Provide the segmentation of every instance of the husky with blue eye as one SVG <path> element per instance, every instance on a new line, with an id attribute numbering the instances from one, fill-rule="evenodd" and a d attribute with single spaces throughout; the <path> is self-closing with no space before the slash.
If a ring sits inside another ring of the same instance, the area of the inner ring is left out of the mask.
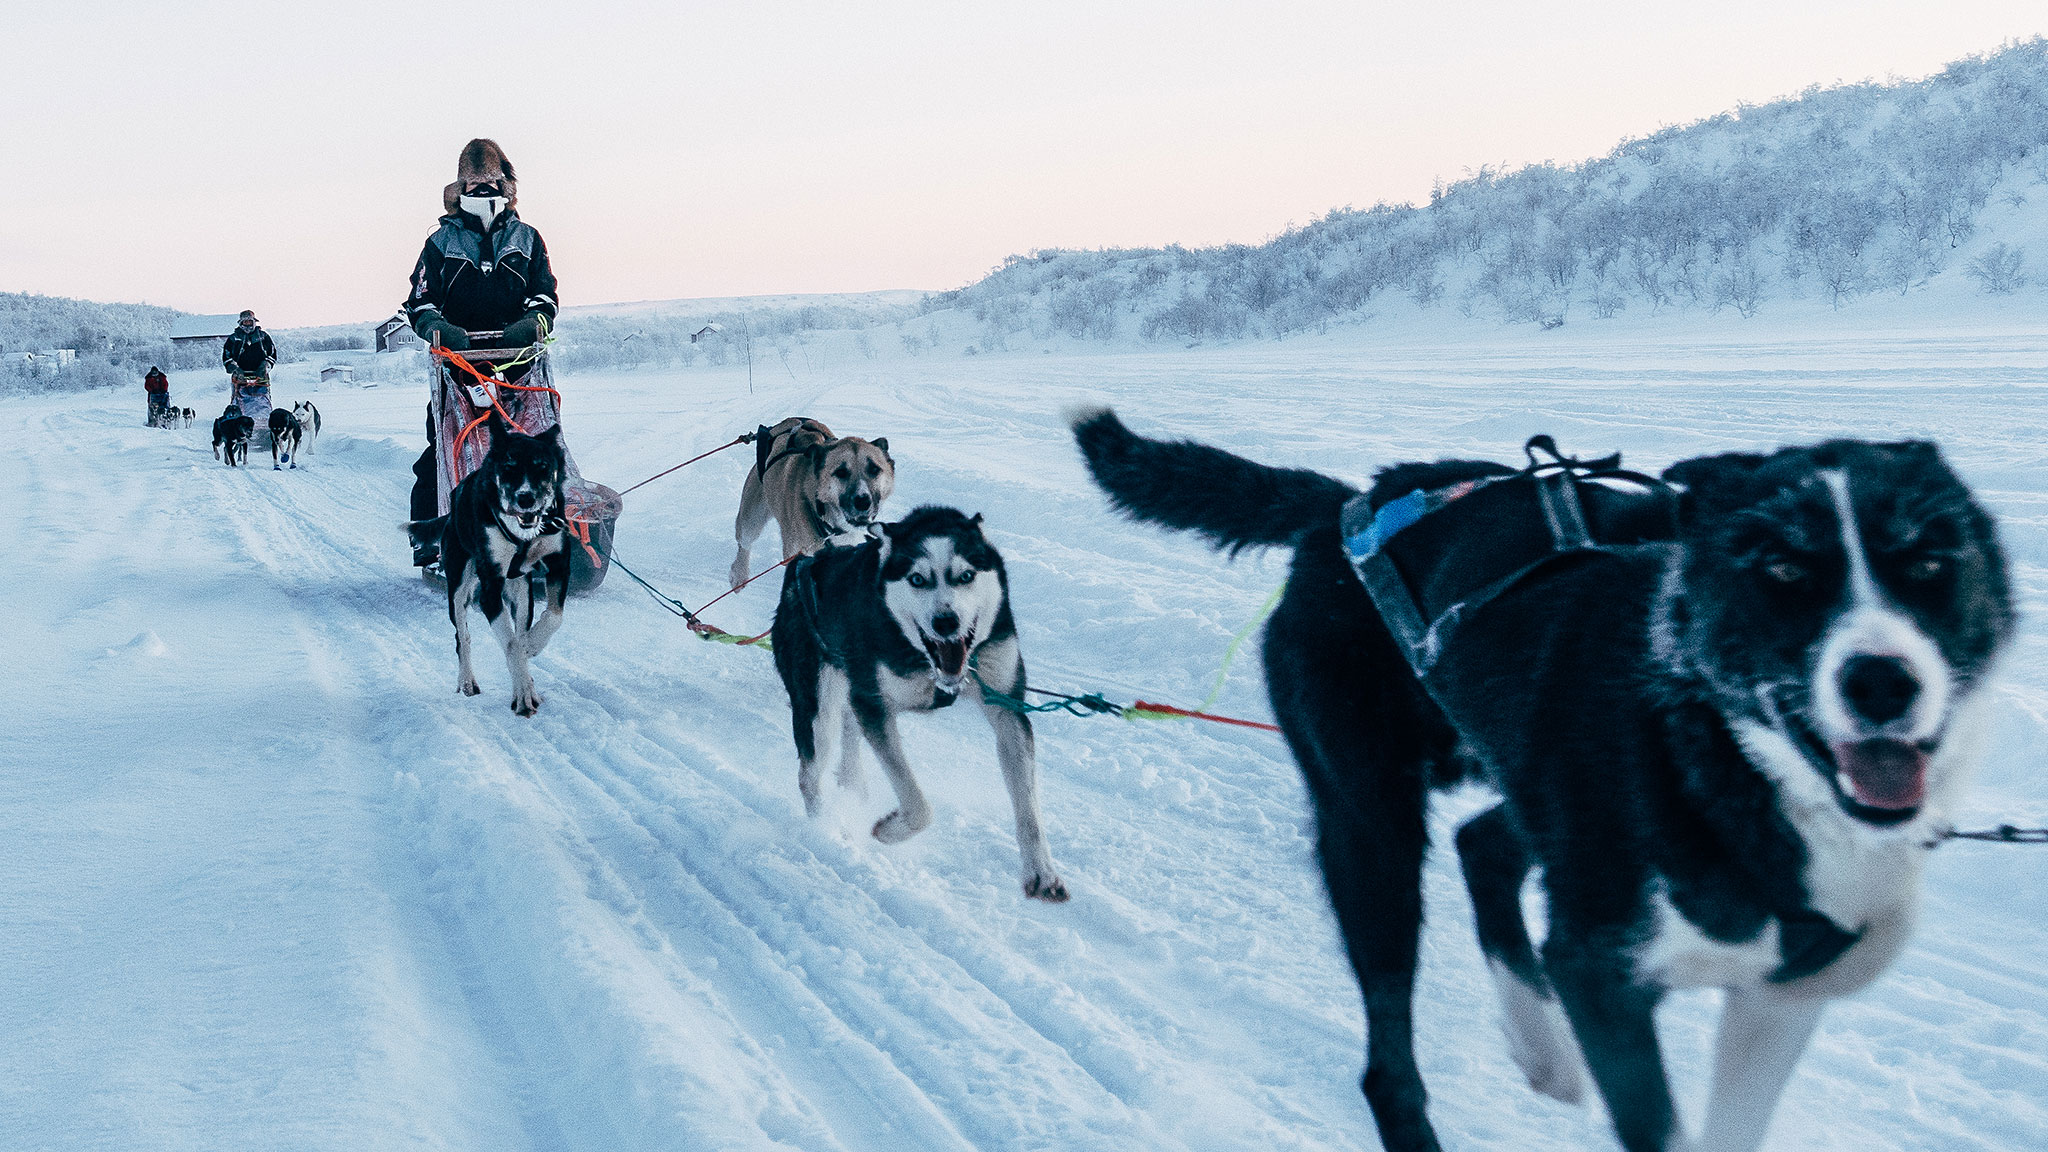
<path id="1" fill-rule="evenodd" d="M 1615 464 L 1519 470 L 1482 460 L 1383 467 L 1367 492 L 1308 470 L 1268 467 L 1201 444 L 1138 437 L 1107 409 L 1078 414 L 1073 429 L 1091 472 L 1117 507 L 1138 519 L 1198 533 L 1227 550 L 1276 545 L 1293 551 L 1292 572 L 1263 644 L 1271 704 L 1303 773 L 1317 815 L 1319 860 L 1369 1020 L 1363 1090 L 1388 1152 L 1438 1152 L 1411 1037 L 1429 792 L 1467 782 L 1500 798 L 1455 834 L 1480 946 L 1499 990 L 1509 1052 L 1538 1092 L 1576 1103 L 1590 1075 L 1628 1152 L 1748 1152 L 1761 1144 L 1777 1101 L 1828 1001 L 1862 989 L 1888 969 L 1913 932 L 1927 848 L 1942 838 L 1987 740 L 1991 674 L 2014 629 L 2014 600 L 1994 523 L 1931 443 L 1847 441 L 1690 459 L 1631 486 Z M 1689 1143 L 1675 1112 L 1653 1016 L 1668 989 L 1704 986 L 1727 991 L 1702 1139 Z M 1575 542 L 1499 581 L 1489 566 L 1530 537 Z M 1539 944 L 1524 919 L 1522 893 L 1537 875 L 1549 921 Z"/>
<path id="2" fill-rule="evenodd" d="M 1025 896 L 1051 902 L 1067 901 L 1069 892 L 1054 870 L 1040 816 L 1032 729 L 1027 717 L 997 701 L 1022 699 L 1027 683 L 1001 557 L 983 535 L 980 516 L 926 505 L 858 546 L 830 546 L 792 562 L 786 572 L 772 635 L 775 662 L 791 701 L 793 731 L 800 761 L 799 786 L 809 815 L 821 812 L 823 770 L 832 765 L 842 786 L 859 782 L 859 742 L 865 737 L 890 778 L 899 806 L 876 823 L 872 835 L 886 843 L 901 842 L 927 827 L 933 815 L 903 753 L 895 721 L 900 714 L 944 708 L 964 696 L 978 704 L 996 736 L 997 757 L 1014 810 Z"/>

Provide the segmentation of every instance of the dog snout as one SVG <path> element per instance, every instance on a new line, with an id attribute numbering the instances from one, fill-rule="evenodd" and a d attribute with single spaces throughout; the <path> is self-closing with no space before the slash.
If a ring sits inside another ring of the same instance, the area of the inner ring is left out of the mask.
<path id="1" fill-rule="evenodd" d="M 949 611 L 936 614 L 931 621 L 932 630 L 942 638 L 949 638 L 955 635 L 960 627 L 960 620 L 957 614 Z"/>
<path id="2" fill-rule="evenodd" d="M 871 495 L 865 491 L 857 491 L 852 498 L 853 507 L 856 511 L 865 512 L 871 509 L 873 502 Z"/>
<path id="3" fill-rule="evenodd" d="M 520 491 L 515 494 L 514 503 L 520 510 L 532 510 L 537 504 L 537 495 L 531 491 Z"/>
<path id="4" fill-rule="evenodd" d="M 1874 726 L 1889 724 L 1905 715 L 1920 695 L 1921 686 L 1903 660 L 1893 656 L 1857 655 L 1846 662 L 1840 674 L 1839 682 L 1841 693 L 1850 710 L 1857 718 Z"/>

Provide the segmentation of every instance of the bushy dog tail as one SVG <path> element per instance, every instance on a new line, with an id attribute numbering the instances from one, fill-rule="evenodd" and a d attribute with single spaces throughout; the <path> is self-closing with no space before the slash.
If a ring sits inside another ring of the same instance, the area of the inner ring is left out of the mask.
<path id="1" fill-rule="evenodd" d="M 1309 470 L 1269 467 L 1197 442 L 1150 440 L 1131 432 L 1110 409 L 1100 408 L 1076 412 L 1069 421 L 1092 475 L 1116 508 L 1140 520 L 1198 533 L 1232 554 L 1249 547 L 1292 545 L 1306 529 L 1335 521 L 1355 489 L 1335 479 Z"/>

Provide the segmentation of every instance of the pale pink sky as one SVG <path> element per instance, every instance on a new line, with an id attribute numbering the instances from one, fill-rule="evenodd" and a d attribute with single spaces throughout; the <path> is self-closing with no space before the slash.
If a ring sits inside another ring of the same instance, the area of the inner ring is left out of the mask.
<path id="1" fill-rule="evenodd" d="M 392 311 L 466 138 L 494 135 L 520 168 L 522 214 L 548 237 L 566 304 L 695 296 L 961 286 L 1012 253 L 1038 248 L 1254 242 L 1336 206 L 1425 199 L 1433 178 L 1457 179 L 1480 165 L 1588 158 L 1631 136 L 1835 81 L 1929 74 L 1950 60 L 2048 30 L 2048 5 L 1997 0 L 1753 0 L 1687 7 L 1604 0 L 1549 5 L 1442 0 L 1432 3 L 826 3 L 358 4 L 10 3 L 0 67 L 0 288 L 224 312 L 252 306 L 272 326 L 366 320 Z"/>

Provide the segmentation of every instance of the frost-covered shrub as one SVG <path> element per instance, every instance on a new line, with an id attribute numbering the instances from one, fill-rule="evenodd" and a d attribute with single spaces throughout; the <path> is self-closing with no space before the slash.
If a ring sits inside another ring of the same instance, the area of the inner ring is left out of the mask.
<path id="1" fill-rule="evenodd" d="M 2024 249 L 1998 242 L 1967 264 L 1967 273 L 1978 282 L 1982 291 L 1992 294 L 2010 294 L 2025 285 L 2027 279 L 2023 271 Z"/>

